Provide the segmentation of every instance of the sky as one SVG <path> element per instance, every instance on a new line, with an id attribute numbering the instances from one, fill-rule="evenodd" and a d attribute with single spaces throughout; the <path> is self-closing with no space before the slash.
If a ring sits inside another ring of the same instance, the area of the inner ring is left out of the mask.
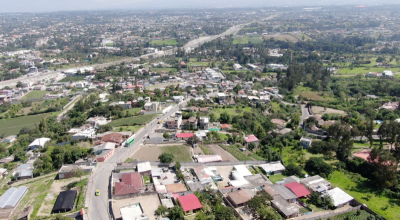
<path id="1" fill-rule="evenodd" d="M 155 9 L 192 8 L 218 8 L 241 7 L 256 7 L 279 6 L 305 6 L 328 5 L 341 5 L 348 4 L 363 5 L 386 4 L 399 4 L 399 0 L 278 0 L 280 1 L 274 0 L 0 0 L 0 13 L 29 12 L 69 11 L 96 10 L 111 10 L 126 9 L 130 10 L 151 9 Z"/>

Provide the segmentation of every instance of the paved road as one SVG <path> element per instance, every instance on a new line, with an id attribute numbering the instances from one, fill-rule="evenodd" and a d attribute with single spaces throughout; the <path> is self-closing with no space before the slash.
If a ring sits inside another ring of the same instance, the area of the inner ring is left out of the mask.
<path id="1" fill-rule="evenodd" d="M 110 175 L 117 162 L 122 162 L 126 160 L 132 153 L 142 145 L 145 136 L 153 132 L 157 125 L 158 120 L 163 120 L 163 121 L 167 119 L 178 110 L 180 105 L 184 107 L 188 101 L 186 100 L 173 108 L 159 119 L 155 119 L 148 124 L 145 127 L 135 134 L 135 142 L 129 147 L 121 147 L 117 148 L 113 155 L 105 162 L 99 163 L 97 167 L 94 171 L 89 178 L 88 189 L 86 197 L 86 202 L 88 206 L 88 216 L 90 220 L 110 219 L 108 206 L 111 196 L 108 194 Z M 95 196 L 95 192 L 98 188 L 101 191 L 100 196 Z"/>
<path id="2" fill-rule="evenodd" d="M 66 105 L 70 105 L 65 109 L 61 112 L 61 113 L 57 115 L 57 121 L 60 121 L 63 116 L 71 109 L 72 109 L 78 100 L 80 99 L 81 95 L 77 95 L 79 96 L 74 97 L 74 99 Z"/>

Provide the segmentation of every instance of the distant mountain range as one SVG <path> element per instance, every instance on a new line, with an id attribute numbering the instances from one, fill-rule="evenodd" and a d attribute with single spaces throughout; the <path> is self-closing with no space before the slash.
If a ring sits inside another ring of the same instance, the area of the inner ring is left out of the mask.
<path id="1" fill-rule="evenodd" d="M 264 0 L 55 0 L 57 1 L 51 0 L 16 0 L 10 1 L 4 0 L 0 0 L 0 13 L 21 12 L 33 12 L 56 11 L 69 11 L 92 10 L 111 10 L 124 9 L 128 10 L 143 9 L 153 9 L 158 10 L 162 9 L 185 8 L 239 8 L 239 7 L 254 8 L 273 6 L 309 6 L 332 5 L 345 5 L 349 4 L 354 5 L 365 5 L 388 4 L 399 4 L 399 0 L 347 0 L 343 1 L 339 0 L 308 0 L 304 1 L 298 0 L 282 0 L 278 1 Z"/>

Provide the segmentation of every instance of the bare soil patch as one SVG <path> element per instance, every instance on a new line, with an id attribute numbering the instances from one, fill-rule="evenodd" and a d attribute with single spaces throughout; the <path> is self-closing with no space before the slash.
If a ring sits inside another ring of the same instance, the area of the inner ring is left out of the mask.
<path id="1" fill-rule="evenodd" d="M 329 108 L 324 109 L 324 107 L 318 106 L 312 106 L 312 113 L 317 116 L 321 116 L 321 117 L 325 114 L 334 114 L 345 115 L 346 113 L 342 110 L 340 110 Z"/>

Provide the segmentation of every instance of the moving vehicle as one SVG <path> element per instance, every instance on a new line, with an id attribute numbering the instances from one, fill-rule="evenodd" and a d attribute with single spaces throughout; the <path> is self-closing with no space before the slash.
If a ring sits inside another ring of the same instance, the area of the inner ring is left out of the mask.
<path id="1" fill-rule="evenodd" d="M 135 139 L 132 137 L 125 142 L 125 147 L 128 147 L 133 144 L 131 143 L 134 143 Z"/>
<path id="2" fill-rule="evenodd" d="M 96 196 L 100 196 L 100 190 L 96 190 L 95 195 Z"/>

